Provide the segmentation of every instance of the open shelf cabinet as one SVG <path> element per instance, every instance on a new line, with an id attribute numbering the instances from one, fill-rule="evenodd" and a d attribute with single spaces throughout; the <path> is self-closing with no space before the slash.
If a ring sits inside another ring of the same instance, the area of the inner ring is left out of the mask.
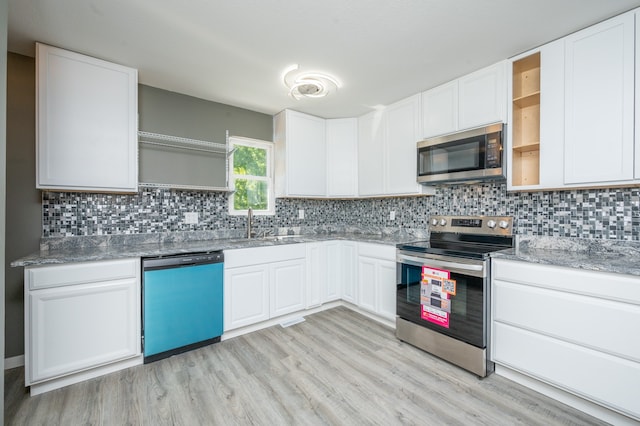
<path id="1" fill-rule="evenodd" d="M 540 83 L 540 52 L 534 54 L 513 62 L 513 86 L 512 110 L 513 114 L 512 133 L 512 186 L 521 186 L 536 185 L 540 183 Z"/>

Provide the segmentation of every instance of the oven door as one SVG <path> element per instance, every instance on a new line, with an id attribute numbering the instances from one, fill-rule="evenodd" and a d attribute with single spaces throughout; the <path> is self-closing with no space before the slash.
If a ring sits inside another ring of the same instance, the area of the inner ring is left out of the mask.
<path id="1" fill-rule="evenodd" d="M 404 319 L 480 348 L 485 348 L 487 340 L 485 323 L 487 319 L 487 302 L 486 291 L 487 261 L 460 259 L 442 256 L 433 256 L 434 259 L 421 257 L 415 253 L 399 251 L 397 255 L 397 315 Z"/>

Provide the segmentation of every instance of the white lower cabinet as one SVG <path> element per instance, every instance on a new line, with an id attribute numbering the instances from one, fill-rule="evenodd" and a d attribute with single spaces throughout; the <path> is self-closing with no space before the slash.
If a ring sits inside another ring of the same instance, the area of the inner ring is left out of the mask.
<path id="1" fill-rule="evenodd" d="M 338 269 L 338 289 L 341 289 L 342 294 L 341 296 L 342 300 L 350 303 L 357 304 L 357 270 L 357 243 L 349 241 L 342 241 L 338 250 L 339 261 L 340 261 Z"/>
<path id="2" fill-rule="evenodd" d="M 307 279 L 306 308 L 311 308 L 321 305 L 326 297 L 324 293 L 326 293 L 327 279 L 329 274 L 328 267 L 328 260 L 327 256 L 328 248 L 327 243 L 323 242 L 306 243 L 306 267 Z"/>
<path id="3" fill-rule="evenodd" d="M 33 388 L 39 384 L 55 381 L 78 372 L 83 372 L 131 358 L 139 357 L 141 353 L 140 300 L 140 259 L 120 260 L 78 263 L 50 266 L 25 267 L 25 384 Z M 50 389 L 58 387 L 49 383 Z M 73 382 L 68 380 L 62 386 Z"/>
<path id="4" fill-rule="evenodd" d="M 269 273 L 267 265 L 256 265 L 252 266 L 225 269 L 224 284 L 224 331 L 268 320 L 270 307 L 269 298 L 270 294 L 269 285 Z"/>
<path id="5" fill-rule="evenodd" d="M 391 246 L 366 243 L 358 243 L 358 298 L 357 305 L 362 308 L 389 320 L 395 320 L 396 314 L 396 278 L 395 247 Z"/>
<path id="6" fill-rule="evenodd" d="M 355 298 L 354 290 L 356 283 L 355 273 L 356 269 L 356 246 L 354 242 L 336 240 L 313 243 L 307 243 L 307 283 L 306 308 L 312 308 L 325 303 L 343 299 L 354 304 Z"/>
<path id="7" fill-rule="evenodd" d="M 492 285 L 492 358 L 494 362 L 640 421 L 640 407 L 637 390 L 640 379 L 640 278 L 630 276 L 535 264 L 494 258 Z"/>
<path id="8" fill-rule="evenodd" d="M 275 317 L 298 311 L 305 308 L 305 258 L 279 262 L 274 263 L 269 266 L 270 270 L 270 316 Z"/>
<path id="9" fill-rule="evenodd" d="M 305 248 L 298 244 L 280 246 L 251 248 L 232 250 L 225 250 L 224 283 L 224 330 L 227 331 L 253 324 L 286 314 L 304 309 L 306 303 Z"/>

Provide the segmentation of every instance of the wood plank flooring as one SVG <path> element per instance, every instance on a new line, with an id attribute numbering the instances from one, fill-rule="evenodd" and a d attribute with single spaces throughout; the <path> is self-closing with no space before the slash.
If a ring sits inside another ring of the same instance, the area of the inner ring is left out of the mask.
<path id="1" fill-rule="evenodd" d="M 495 375 L 481 380 L 475 376 L 396 339 L 392 330 L 344 307 L 340 307 L 305 317 L 307 321 L 285 328 L 276 326 L 153 363 L 136 367 L 33 397 L 25 391 L 22 367 L 5 372 L 5 425 L 338 425 L 593 425 L 604 424 L 596 419 Z"/>

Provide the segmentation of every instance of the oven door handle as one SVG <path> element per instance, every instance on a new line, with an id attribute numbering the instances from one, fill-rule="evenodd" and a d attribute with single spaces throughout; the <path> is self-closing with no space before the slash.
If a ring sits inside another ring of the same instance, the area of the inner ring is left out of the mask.
<path id="1" fill-rule="evenodd" d="M 397 261 L 400 263 L 410 264 L 414 266 L 429 266 L 445 268 L 453 272 L 475 276 L 480 277 L 485 277 L 484 264 L 472 264 L 446 261 L 403 255 L 405 254 L 397 254 Z"/>

